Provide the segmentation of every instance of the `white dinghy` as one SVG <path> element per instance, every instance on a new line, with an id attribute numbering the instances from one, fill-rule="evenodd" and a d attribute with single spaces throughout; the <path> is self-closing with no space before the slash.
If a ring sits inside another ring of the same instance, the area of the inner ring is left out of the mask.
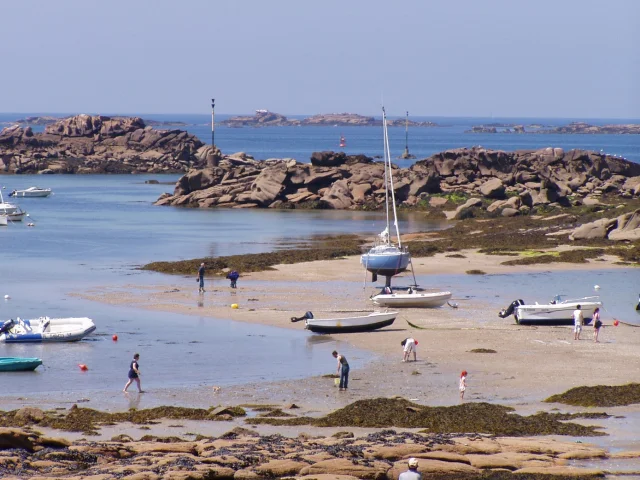
<path id="1" fill-rule="evenodd" d="M 311 312 L 307 312 L 304 317 L 292 317 L 291 322 L 305 320 L 305 328 L 313 332 L 320 333 L 351 333 L 371 331 L 392 325 L 396 318 L 399 312 L 383 312 L 385 313 L 376 312 L 363 316 L 335 318 L 327 319 L 316 319 Z"/>
<path id="2" fill-rule="evenodd" d="M 371 297 L 371 300 L 378 305 L 382 306 L 398 308 L 436 308 L 445 304 L 451 298 L 452 293 L 448 291 L 436 292 L 421 292 L 412 290 L 412 293 L 407 292 L 386 294 L 381 293 Z"/>
<path id="3" fill-rule="evenodd" d="M 6 321 L 0 328 L 0 342 L 11 343 L 67 342 L 71 342 L 78 341 L 93 332 L 97 328 L 91 319 L 86 317 L 74 318 L 57 318 L 41 317 L 36 319 L 19 319 Z"/>

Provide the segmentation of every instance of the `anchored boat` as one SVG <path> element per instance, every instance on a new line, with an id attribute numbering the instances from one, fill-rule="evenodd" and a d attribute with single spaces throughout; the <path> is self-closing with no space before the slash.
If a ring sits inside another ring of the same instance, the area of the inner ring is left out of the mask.
<path id="1" fill-rule="evenodd" d="M 9 196 L 18 197 L 46 197 L 52 194 L 52 190 L 49 188 L 41 188 L 33 186 L 26 189 L 20 190 L 13 190 Z"/>
<path id="2" fill-rule="evenodd" d="M 397 308 L 435 308 L 443 305 L 451 298 L 452 293 L 448 291 L 426 293 L 409 289 L 411 293 L 407 292 L 397 293 L 381 293 L 372 297 L 371 300 L 375 303 L 382 306 Z"/>
<path id="3" fill-rule="evenodd" d="M 38 358 L 9 357 L 0 357 L 0 372 L 19 371 L 31 371 L 35 370 L 38 366 L 42 364 L 42 360 Z"/>

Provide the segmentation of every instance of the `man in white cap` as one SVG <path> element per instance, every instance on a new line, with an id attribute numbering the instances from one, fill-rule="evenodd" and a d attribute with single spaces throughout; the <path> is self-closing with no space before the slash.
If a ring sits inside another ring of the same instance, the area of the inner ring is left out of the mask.
<path id="1" fill-rule="evenodd" d="M 418 467 L 418 460 L 415 458 L 410 458 L 408 461 L 408 470 L 400 474 L 399 480 L 422 480 L 422 475 L 417 471 Z"/>

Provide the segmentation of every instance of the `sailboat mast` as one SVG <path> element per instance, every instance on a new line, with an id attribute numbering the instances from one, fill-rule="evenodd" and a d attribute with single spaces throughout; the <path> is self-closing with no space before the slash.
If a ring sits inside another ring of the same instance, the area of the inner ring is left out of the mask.
<path id="1" fill-rule="evenodd" d="M 388 176 L 387 161 L 386 150 L 386 146 L 388 142 L 387 138 L 386 115 L 384 106 L 382 107 L 383 117 L 383 146 L 384 168 L 384 175 L 385 197 L 386 228 L 386 231 L 389 232 L 390 223 L 389 218 L 389 199 Z M 389 241 L 386 242 L 389 243 Z"/>
<path id="2" fill-rule="evenodd" d="M 385 136 L 384 134 L 385 142 L 385 152 L 386 160 L 388 163 L 388 171 L 389 187 L 386 189 L 391 191 L 391 201 L 393 212 L 394 224 L 398 243 L 398 247 L 402 248 L 401 247 L 401 242 L 398 223 L 397 219 L 397 215 L 395 199 L 395 195 L 393 183 L 391 163 L 391 159 L 388 135 L 387 130 L 386 114 L 383 108 L 383 121 Z"/>
<path id="3" fill-rule="evenodd" d="M 408 153 L 408 111 L 406 111 L 405 131 L 405 152 Z"/>

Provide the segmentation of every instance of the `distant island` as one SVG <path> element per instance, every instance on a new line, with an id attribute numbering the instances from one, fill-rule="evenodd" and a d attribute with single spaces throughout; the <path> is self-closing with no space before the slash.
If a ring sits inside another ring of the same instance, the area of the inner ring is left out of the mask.
<path id="1" fill-rule="evenodd" d="M 53 124 L 61 120 L 72 118 L 73 116 L 56 117 L 54 116 L 29 116 L 14 121 L 2 122 L 2 124 L 11 125 L 19 124 L 17 125 L 38 126 Z M 146 126 L 186 126 L 190 124 L 180 121 L 162 121 L 143 119 Z M 120 116 L 109 117 L 112 119 L 124 119 L 130 117 Z"/>
<path id="2" fill-rule="evenodd" d="M 527 133 L 532 134 L 640 134 L 640 124 L 620 124 L 598 125 L 592 125 L 585 122 L 573 122 L 568 125 L 548 128 L 538 124 L 533 124 L 526 127 L 524 125 L 496 124 L 487 124 L 475 126 L 468 130 L 463 133 L 510 133 L 523 134 Z M 527 127 L 532 130 L 526 130 Z"/>
<path id="3" fill-rule="evenodd" d="M 254 116 L 235 116 L 219 123 L 233 128 L 246 127 L 279 126 L 382 126 L 382 120 L 371 116 L 367 116 L 351 113 L 341 113 L 319 114 L 302 119 L 288 119 L 286 116 L 266 110 L 257 110 Z M 417 122 L 409 120 L 408 125 L 412 127 L 434 127 L 439 126 L 434 122 Z M 388 120 L 388 126 L 403 126 L 407 123 L 405 119 L 398 119 L 394 120 Z"/>

